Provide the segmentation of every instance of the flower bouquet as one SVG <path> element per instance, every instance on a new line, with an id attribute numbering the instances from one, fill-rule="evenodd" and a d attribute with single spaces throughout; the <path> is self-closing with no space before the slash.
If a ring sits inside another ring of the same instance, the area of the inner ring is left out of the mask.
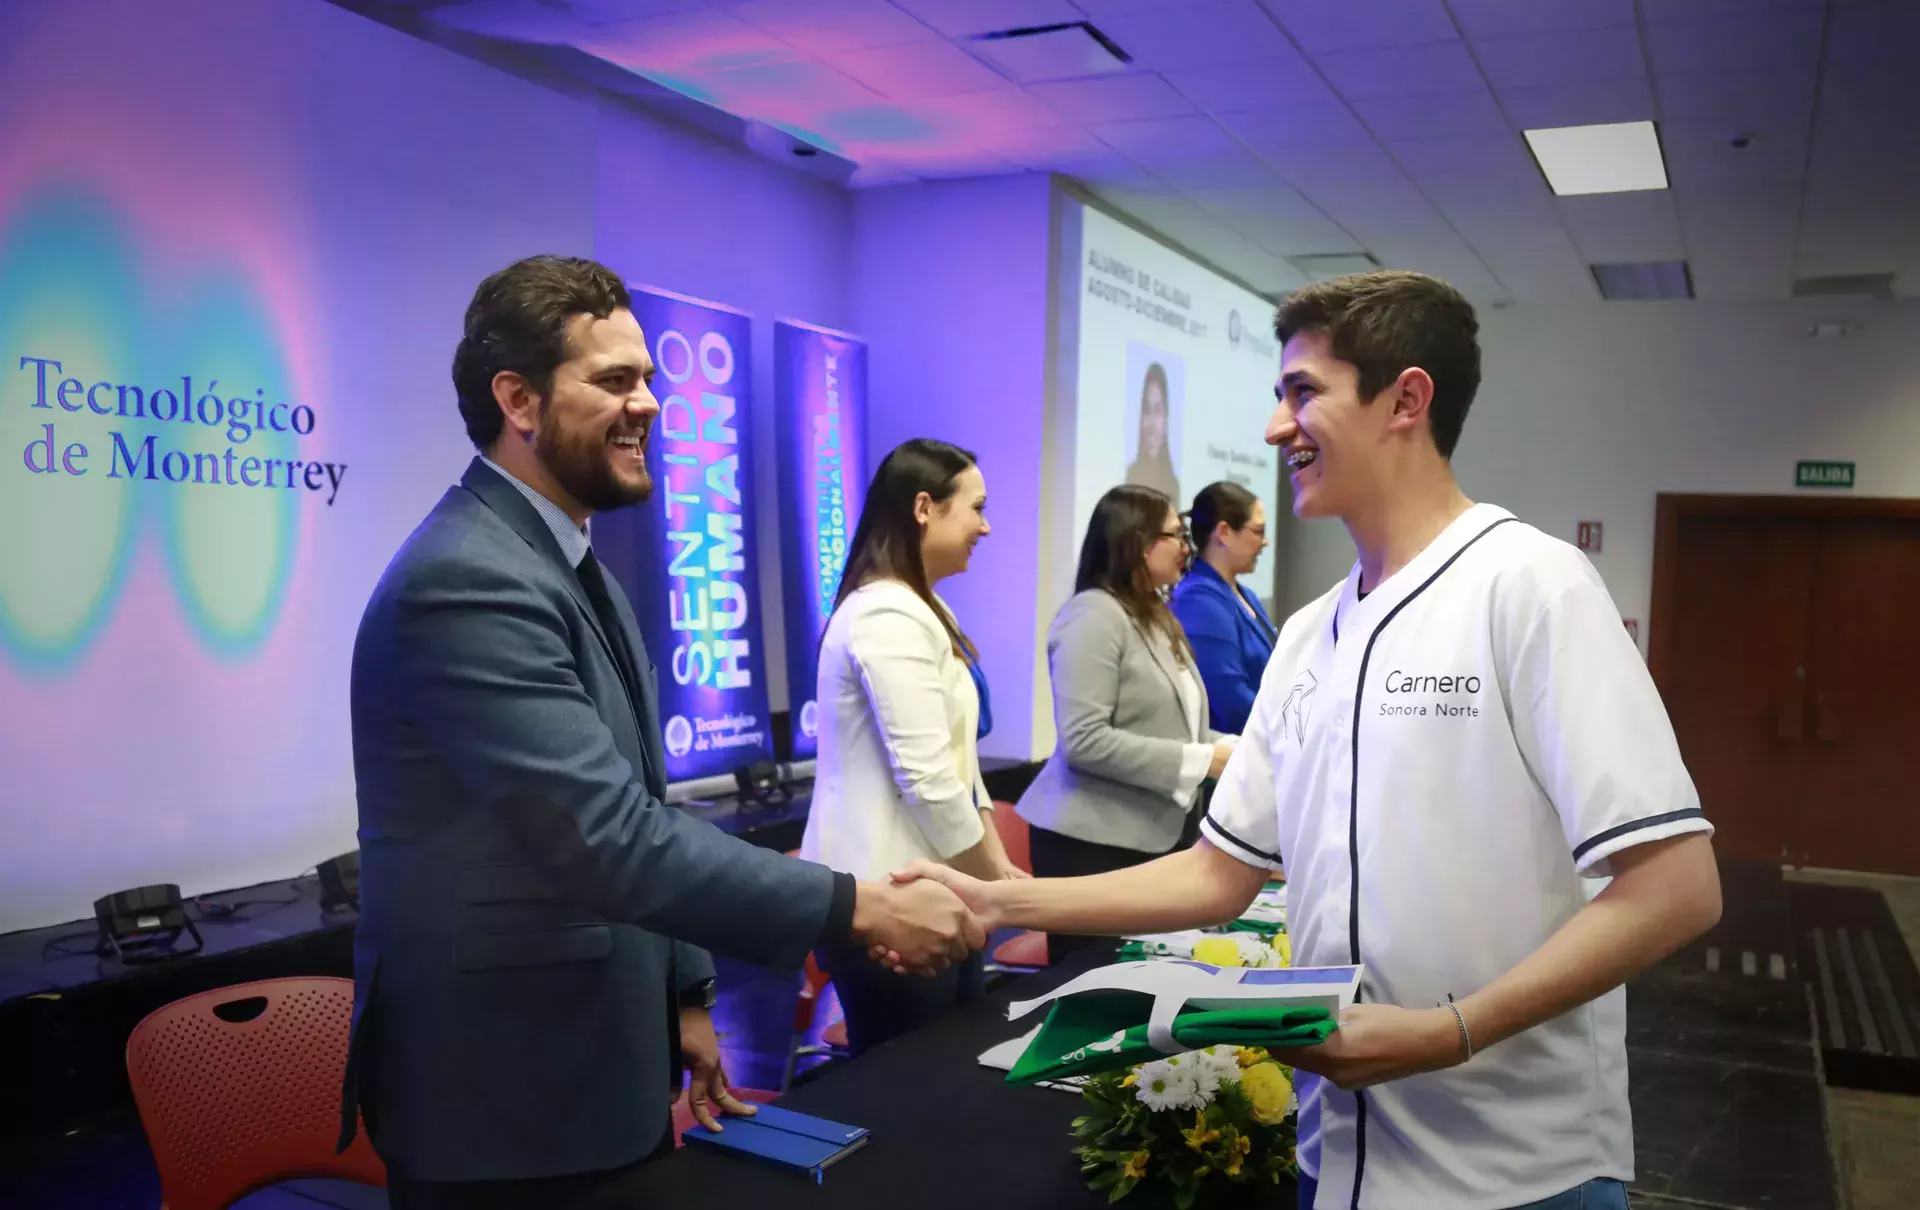
<path id="1" fill-rule="evenodd" d="M 1186 1210 L 1203 1201 L 1210 1206 L 1233 1199 L 1232 1191 L 1249 1194 L 1296 1174 L 1294 1103 L 1291 1070 L 1272 1059 L 1265 1049 L 1222 1045 L 1146 1062 L 1131 1069 L 1087 1075 L 1081 1088 L 1088 1112 L 1073 1123 L 1082 1173 L 1092 1190 L 1107 1192 L 1114 1203 L 1145 1187 L 1158 1193 L 1156 1200 Z"/>

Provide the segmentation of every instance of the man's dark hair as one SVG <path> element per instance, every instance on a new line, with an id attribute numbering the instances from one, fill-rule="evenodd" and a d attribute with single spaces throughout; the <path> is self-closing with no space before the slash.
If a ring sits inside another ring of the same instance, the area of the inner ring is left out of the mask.
<path id="1" fill-rule="evenodd" d="M 524 259 L 488 277 L 479 285 L 466 312 L 463 333 L 453 360 L 452 373 L 458 404 L 469 437 L 480 450 L 491 449 L 503 430 L 504 416 L 491 390 L 494 377 L 505 370 L 520 373 L 543 399 L 549 393 L 555 368 L 569 357 L 564 325 L 578 313 L 604 319 L 617 309 L 631 309 L 630 295 L 618 276 L 599 263 L 583 258 L 542 255 Z"/>
<path id="2" fill-rule="evenodd" d="M 1451 459 L 1482 376 L 1477 321 L 1472 305 L 1454 287 L 1434 277 L 1406 271 L 1383 270 L 1320 281 L 1288 295 L 1278 307 L 1274 330 L 1282 344 L 1301 332 L 1326 332 L 1333 356 L 1357 367 L 1360 398 L 1371 401 L 1409 367 L 1423 368 L 1435 383 L 1429 411 L 1433 439 L 1442 457 Z"/>

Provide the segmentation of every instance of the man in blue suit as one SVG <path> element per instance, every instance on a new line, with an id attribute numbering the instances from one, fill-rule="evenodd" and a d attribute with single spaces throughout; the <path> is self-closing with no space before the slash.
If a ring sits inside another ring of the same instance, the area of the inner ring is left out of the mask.
<path id="1" fill-rule="evenodd" d="M 1265 505 L 1245 487 L 1227 480 L 1208 485 L 1196 495 L 1188 522 L 1197 556 L 1188 574 L 1175 589 L 1169 604 L 1188 636 L 1207 693 L 1212 730 L 1237 736 L 1244 731 L 1264 672 L 1276 644 L 1277 633 L 1257 595 L 1240 586 L 1239 577 L 1251 573 L 1267 544 Z"/>
<path id="2" fill-rule="evenodd" d="M 816 944 L 856 941 L 897 952 L 908 965 L 935 971 L 985 942 L 970 914 L 937 884 L 873 885 L 753 846 L 667 806 L 654 672 L 624 592 L 605 576 L 584 526 L 590 514 L 648 498 L 647 438 L 659 408 L 648 387 L 655 369 L 620 279 L 592 261 L 537 256 L 492 275 L 474 295 L 452 369 L 460 409 L 479 455 L 394 557 L 365 611 L 353 655 L 351 701 L 360 823 L 362 912 L 355 939 L 356 1022 L 343 1093 L 342 1147 L 351 1139 L 357 1106 L 389 1170 L 394 1207 L 626 1207 L 644 1198 L 643 1162 L 670 1147 L 669 1112 L 687 1068 L 694 1116 L 750 1111 L 730 1096 L 710 1018 L 715 970 L 704 946 L 768 966 L 797 969 Z"/>

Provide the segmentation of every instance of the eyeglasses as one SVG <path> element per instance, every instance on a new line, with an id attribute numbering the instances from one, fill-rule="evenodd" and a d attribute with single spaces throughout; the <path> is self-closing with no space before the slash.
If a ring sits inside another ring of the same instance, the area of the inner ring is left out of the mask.
<path id="1" fill-rule="evenodd" d="M 1184 546 L 1190 544 L 1190 537 L 1186 530 L 1182 529 L 1177 531 L 1163 531 L 1158 535 L 1160 539 L 1167 539 L 1176 540 Z"/>

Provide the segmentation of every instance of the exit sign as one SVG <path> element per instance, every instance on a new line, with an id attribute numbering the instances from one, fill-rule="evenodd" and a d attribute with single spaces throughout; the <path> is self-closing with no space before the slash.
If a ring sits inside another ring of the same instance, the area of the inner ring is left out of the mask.
<path id="1" fill-rule="evenodd" d="M 1850 489 L 1854 486 L 1855 464 L 1851 462 L 1819 461 L 1799 461 L 1796 468 L 1796 486 L 1803 488 L 1827 488 Z"/>

